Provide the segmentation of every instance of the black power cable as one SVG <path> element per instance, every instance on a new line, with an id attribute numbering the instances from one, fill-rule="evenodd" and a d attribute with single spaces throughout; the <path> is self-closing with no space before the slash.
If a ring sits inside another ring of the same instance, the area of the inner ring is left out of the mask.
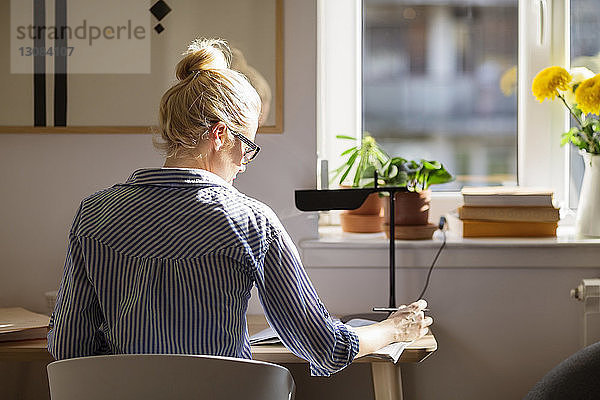
<path id="1" fill-rule="evenodd" d="M 443 216 L 441 216 L 438 224 L 438 228 L 441 232 L 443 237 L 443 241 L 437 252 L 429 269 L 428 272 L 425 285 L 419 296 L 418 295 L 417 300 L 422 299 L 428 287 L 432 271 L 437 261 L 440 254 L 444 248 L 446 244 L 446 234 L 444 229 L 446 222 L 446 218 Z"/>

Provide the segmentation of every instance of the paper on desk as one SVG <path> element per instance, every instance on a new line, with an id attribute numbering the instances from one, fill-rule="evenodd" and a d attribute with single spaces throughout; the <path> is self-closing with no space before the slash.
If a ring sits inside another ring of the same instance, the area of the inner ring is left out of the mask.
<path id="1" fill-rule="evenodd" d="M 270 327 L 269 327 L 255 334 L 250 337 L 250 345 L 256 345 L 277 344 L 282 342 L 274 330 Z"/>
<path id="2" fill-rule="evenodd" d="M 400 358 L 405 348 L 414 342 L 396 342 L 382 348 L 368 355 L 369 356 L 385 359 L 391 361 L 396 364 Z"/>
<path id="3" fill-rule="evenodd" d="M 404 349 L 413 342 L 396 342 L 382 348 L 368 355 L 371 356 L 384 359 L 397 363 Z M 250 345 L 256 345 L 279 344 L 281 341 L 274 330 L 270 327 L 265 329 L 250 337 Z M 375 321 L 357 318 L 348 321 L 346 324 L 352 327 L 356 327 L 367 326 L 377 322 Z"/>
<path id="4" fill-rule="evenodd" d="M 403 352 L 406 347 L 410 345 L 413 341 L 409 342 L 398 342 L 392 343 L 368 355 L 371 356 L 388 360 L 395 362 L 393 364 L 397 363 Z M 372 324 L 376 322 L 376 321 L 369 320 L 356 318 L 349 320 L 346 324 L 353 327 L 358 327 L 367 326 Z"/>

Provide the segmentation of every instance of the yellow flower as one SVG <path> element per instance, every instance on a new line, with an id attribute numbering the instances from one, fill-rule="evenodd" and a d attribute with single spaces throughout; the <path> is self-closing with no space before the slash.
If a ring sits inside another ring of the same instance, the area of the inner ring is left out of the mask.
<path id="1" fill-rule="evenodd" d="M 517 79 L 517 68 L 518 67 L 514 66 L 504 72 L 500 80 L 499 86 L 504 95 L 508 97 L 514 93 L 516 89 Z"/>
<path id="2" fill-rule="evenodd" d="M 575 67 L 568 70 L 572 78 L 569 89 L 564 92 L 563 96 L 568 105 L 572 107 L 576 106 L 575 91 L 576 89 L 582 81 L 594 77 L 595 74 L 586 67 Z"/>
<path id="3" fill-rule="evenodd" d="M 575 97 L 578 107 L 583 113 L 592 113 L 598 115 L 600 114 L 600 74 L 582 82 L 576 90 Z"/>
<path id="4" fill-rule="evenodd" d="M 532 92 L 539 102 L 541 102 L 545 99 L 554 99 L 558 94 L 558 90 L 564 91 L 569 89 L 569 84 L 572 78 L 570 74 L 564 68 L 556 66 L 549 67 L 539 72 L 533 80 L 532 88 Z"/>

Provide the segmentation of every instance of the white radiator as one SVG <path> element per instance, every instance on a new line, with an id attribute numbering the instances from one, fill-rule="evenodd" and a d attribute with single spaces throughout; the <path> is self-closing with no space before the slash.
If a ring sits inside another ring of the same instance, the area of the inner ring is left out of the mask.
<path id="1" fill-rule="evenodd" d="M 595 327 L 598 318 L 594 314 L 600 314 L 600 279 L 596 278 L 591 279 L 583 279 L 576 289 L 571 289 L 571 297 L 580 301 L 583 302 L 583 345 L 587 346 L 598 341 L 598 334 L 597 330 L 593 330 L 595 334 L 590 334 L 590 327 Z"/>

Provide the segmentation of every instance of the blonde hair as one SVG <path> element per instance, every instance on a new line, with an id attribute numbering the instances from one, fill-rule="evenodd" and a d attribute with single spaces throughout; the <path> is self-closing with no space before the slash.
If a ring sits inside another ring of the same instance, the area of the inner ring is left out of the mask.
<path id="1" fill-rule="evenodd" d="M 167 157 L 177 156 L 181 153 L 191 153 L 198 156 L 197 151 L 206 138 L 205 134 L 213 124 L 221 121 L 233 132 L 244 132 L 251 126 L 257 126 L 261 108 L 261 101 L 256 91 L 244 75 L 230 68 L 231 52 L 226 42 L 220 39 L 196 39 L 189 45 L 184 58 L 176 65 L 176 76 L 179 81 L 166 91 L 161 100 L 159 112 L 159 126 L 162 142 L 154 139 L 155 146 L 163 151 Z M 231 147 L 233 143 L 233 138 L 229 135 L 225 146 Z"/>

